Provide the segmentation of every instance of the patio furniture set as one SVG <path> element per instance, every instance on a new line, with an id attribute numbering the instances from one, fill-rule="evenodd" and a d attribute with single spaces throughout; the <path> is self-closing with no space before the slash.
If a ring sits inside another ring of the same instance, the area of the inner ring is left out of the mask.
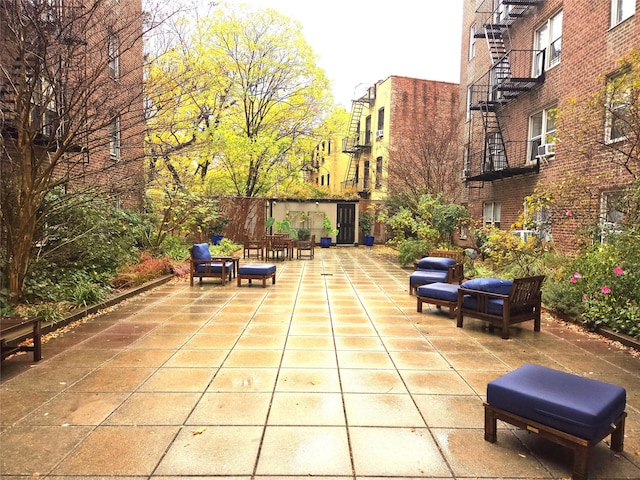
<path id="1" fill-rule="evenodd" d="M 509 325 L 534 320 L 534 331 L 540 331 L 541 295 L 541 287 L 545 276 L 534 276 L 507 280 L 496 278 L 481 278 L 464 281 L 464 269 L 459 256 L 460 252 L 433 251 L 414 264 L 415 270 L 410 276 L 409 284 L 410 294 L 415 292 L 417 299 L 417 311 L 422 312 L 424 303 L 435 305 L 439 309 L 443 307 L 448 308 L 450 318 L 456 317 L 458 327 L 462 328 L 465 316 L 489 322 L 491 331 L 498 325 L 502 330 L 502 339 L 509 339 Z"/>
<path id="2" fill-rule="evenodd" d="M 616 452 L 623 450 L 626 409 L 626 391 L 622 387 L 537 365 L 527 364 L 487 384 L 485 408 L 485 440 L 491 443 L 497 442 L 497 420 L 501 420 L 553 442 L 571 448 L 574 458 L 572 480 L 588 480 L 591 448 L 611 434 L 610 449 Z M 417 296 L 417 311 L 422 312 L 424 303 L 447 308 L 450 318 L 457 317 L 457 327 L 462 328 L 464 316 L 487 321 L 491 332 L 496 325 L 501 328 L 503 339 L 509 339 L 509 325 L 530 320 L 534 321 L 534 331 L 540 331 L 541 291 L 544 275 L 507 280 L 496 278 L 481 278 L 464 281 L 463 266 L 458 252 L 433 251 L 414 264 L 415 271 L 410 275 L 409 290 Z"/>

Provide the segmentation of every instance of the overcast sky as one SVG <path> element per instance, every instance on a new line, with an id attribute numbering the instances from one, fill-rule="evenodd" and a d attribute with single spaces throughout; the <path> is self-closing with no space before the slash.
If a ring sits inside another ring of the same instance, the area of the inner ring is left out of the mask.
<path id="1" fill-rule="evenodd" d="M 335 102 L 350 111 L 352 99 L 359 98 L 367 87 L 392 75 L 459 83 L 462 17 L 462 0 L 221 0 L 222 4 L 251 4 L 262 7 L 271 7 L 288 17 L 302 24 L 304 37 L 319 57 L 319 64 L 325 71 L 332 83 Z"/>

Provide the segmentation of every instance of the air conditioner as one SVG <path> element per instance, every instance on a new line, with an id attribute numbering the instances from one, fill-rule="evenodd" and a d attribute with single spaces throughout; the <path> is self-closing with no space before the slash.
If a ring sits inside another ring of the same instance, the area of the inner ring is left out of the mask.
<path id="1" fill-rule="evenodd" d="M 542 144 L 537 147 L 537 157 L 545 158 L 550 156 L 555 155 L 555 143 L 551 143 L 547 144 Z"/>
<path id="2" fill-rule="evenodd" d="M 519 237 L 523 242 L 527 241 L 529 237 L 532 237 L 536 235 L 536 231 L 534 230 L 514 230 L 510 232 L 515 236 Z"/>
<path id="3" fill-rule="evenodd" d="M 377 130 L 376 137 L 377 139 L 378 137 L 378 139 L 383 137 L 384 135 L 384 130 Z"/>

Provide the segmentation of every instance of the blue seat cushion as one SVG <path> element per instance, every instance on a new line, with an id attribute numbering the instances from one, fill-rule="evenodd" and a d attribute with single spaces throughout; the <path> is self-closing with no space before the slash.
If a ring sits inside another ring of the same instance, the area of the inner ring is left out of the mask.
<path id="1" fill-rule="evenodd" d="M 448 270 L 417 270 L 412 272 L 410 276 L 410 285 L 423 285 L 431 283 L 441 282 L 443 283 L 447 282 L 448 276 Z"/>
<path id="2" fill-rule="evenodd" d="M 248 264 L 239 267 L 238 273 L 241 275 L 260 276 L 264 275 L 265 276 L 273 274 L 276 270 L 276 266 L 272 264 Z"/>
<path id="3" fill-rule="evenodd" d="M 461 284 L 462 288 L 498 294 L 509 295 L 514 281 L 495 278 L 478 278 L 469 280 Z"/>
<path id="4" fill-rule="evenodd" d="M 221 262 L 215 262 L 208 264 L 197 264 L 195 269 L 196 273 L 222 273 L 222 269 L 223 263 Z M 233 267 L 233 262 L 229 261 L 230 262 L 224 262 L 225 268 L 225 273 L 232 271 Z"/>
<path id="5" fill-rule="evenodd" d="M 504 300 L 500 298 L 488 298 L 486 301 L 486 313 L 493 315 L 502 316 L 504 304 Z M 476 310 L 478 309 L 478 300 L 476 296 L 470 295 L 464 295 L 462 305 L 463 309 Z"/>
<path id="6" fill-rule="evenodd" d="M 587 440 L 598 440 L 608 433 L 611 424 L 625 411 L 626 399 L 626 391 L 623 387 L 533 364 L 527 364 L 487 384 L 487 401 L 490 405 Z"/>
<path id="7" fill-rule="evenodd" d="M 456 262 L 454 259 L 442 257 L 423 257 L 417 262 L 416 267 L 417 269 L 432 270 L 448 270 L 449 267 L 456 264 Z"/>
<path id="8" fill-rule="evenodd" d="M 435 283 L 419 286 L 417 289 L 417 296 L 453 302 L 457 301 L 458 290 L 459 286 L 454 284 L 444 283 L 437 282 L 439 283 Z"/>

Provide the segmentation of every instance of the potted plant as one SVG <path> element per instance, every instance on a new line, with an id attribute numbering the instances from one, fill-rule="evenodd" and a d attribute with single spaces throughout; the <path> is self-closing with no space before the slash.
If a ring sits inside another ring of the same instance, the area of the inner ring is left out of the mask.
<path id="1" fill-rule="evenodd" d="M 211 237 L 211 241 L 213 245 L 218 245 L 223 238 L 223 231 L 225 227 L 230 221 L 228 218 L 219 216 L 210 224 L 209 231 Z"/>
<path id="2" fill-rule="evenodd" d="M 366 246 L 373 246 L 374 242 L 374 236 L 371 235 L 373 227 L 375 221 L 375 217 L 373 213 L 368 210 L 362 211 L 359 216 L 359 224 L 363 234 L 363 241 Z"/>
<path id="3" fill-rule="evenodd" d="M 337 229 L 333 228 L 331 221 L 328 216 L 325 215 L 323 219 L 323 235 L 320 239 L 320 244 L 322 248 L 329 248 L 331 244 L 331 235 L 334 235 L 338 233 Z"/>
<path id="4" fill-rule="evenodd" d="M 298 234 L 298 240 L 303 241 L 309 241 L 311 236 L 311 232 L 310 229 L 306 228 L 299 228 L 297 232 Z"/>

